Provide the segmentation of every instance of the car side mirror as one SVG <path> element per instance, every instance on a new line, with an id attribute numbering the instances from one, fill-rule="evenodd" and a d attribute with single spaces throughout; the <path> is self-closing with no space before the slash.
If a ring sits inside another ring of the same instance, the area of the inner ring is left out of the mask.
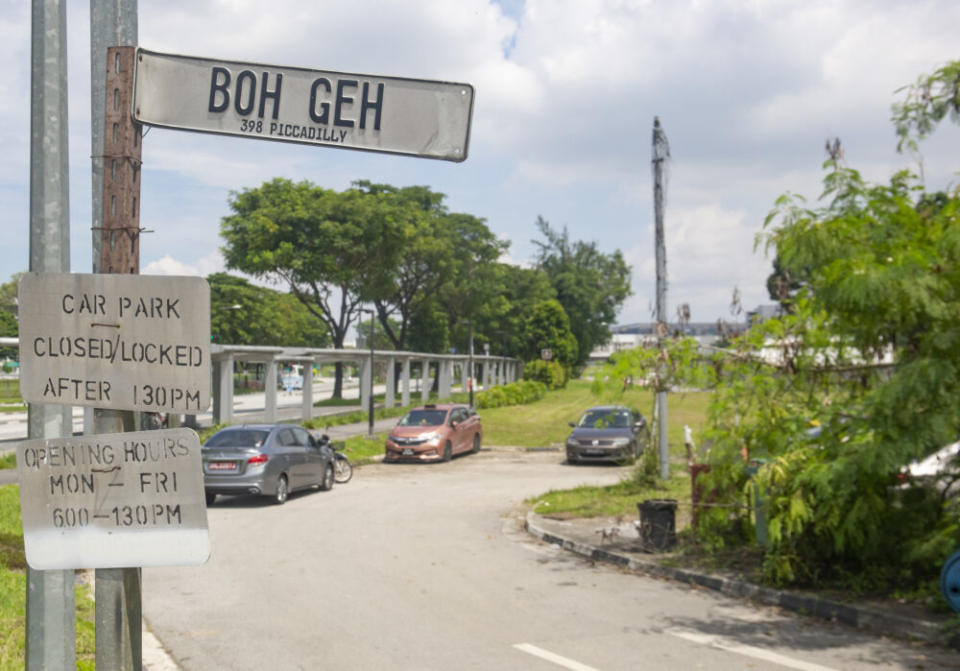
<path id="1" fill-rule="evenodd" d="M 568 425 L 572 428 L 576 428 L 576 424 L 573 422 L 568 422 Z"/>
<path id="2" fill-rule="evenodd" d="M 450 423 L 451 428 L 455 428 L 458 426 L 459 422 L 455 420 L 452 420 Z"/>

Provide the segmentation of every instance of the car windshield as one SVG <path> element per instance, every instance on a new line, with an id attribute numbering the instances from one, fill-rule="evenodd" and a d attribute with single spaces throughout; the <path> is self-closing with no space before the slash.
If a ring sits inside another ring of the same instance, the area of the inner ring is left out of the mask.
<path id="1" fill-rule="evenodd" d="M 437 409 L 421 409 L 410 411 L 407 415 L 403 417 L 399 423 L 399 426 L 437 426 L 443 424 L 447 413 L 447 410 Z"/>
<path id="2" fill-rule="evenodd" d="M 267 438 L 269 432 L 264 430 L 242 429 L 236 430 L 222 431 L 215 434 L 205 443 L 204 447 L 260 447 Z"/>
<path id="3" fill-rule="evenodd" d="M 602 429 L 611 428 L 629 428 L 631 424 L 629 411 L 620 409 L 614 410 L 595 410 L 589 410 L 583 415 L 578 423 L 577 427 Z"/>

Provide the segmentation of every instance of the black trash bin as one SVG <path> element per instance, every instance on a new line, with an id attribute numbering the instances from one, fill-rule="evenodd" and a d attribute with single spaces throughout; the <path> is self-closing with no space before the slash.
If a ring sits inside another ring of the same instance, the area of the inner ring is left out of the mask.
<path id="1" fill-rule="evenodd" d="M 642 548 L 645 552 L 661 552 L 669 550 L 676 544 L 675 515 L 677 501 L 672 499 L 653 499 L 637 503 L 640 516 L 640 541 Z"/>

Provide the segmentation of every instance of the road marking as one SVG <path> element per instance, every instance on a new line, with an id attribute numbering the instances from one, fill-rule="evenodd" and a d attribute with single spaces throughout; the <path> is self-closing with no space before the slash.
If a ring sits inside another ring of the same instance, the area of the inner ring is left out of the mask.
<path id="1" fill-rule="evenodd" d="M 680 630 L 666 630 L 669 634 L 689 641 L 726 651 L 778 664 L 782 666 L 803 671 L 837 671 L 832 668 L 784 656 L 765 649 L 744 645 L 727 640 L 721 637 Z"/>
<path id="2" fill-rule="evenodd" d="M 520 643 L 513 646 L 514 648 L 548 661 L 573 671 L 598 671 L 597 669 L 567 658 L 561 656 L 530 644 Z"/>

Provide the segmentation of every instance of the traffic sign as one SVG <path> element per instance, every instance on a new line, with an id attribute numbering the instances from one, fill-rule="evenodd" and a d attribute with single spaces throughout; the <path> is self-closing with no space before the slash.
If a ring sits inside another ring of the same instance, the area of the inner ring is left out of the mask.
<path id="1" fill-rule="evenodd" d="M 54 274 L 26 273 L 19 284 L 20 393 L 26 402 L 89 406 L 114 409 L 196 414 L 207 409 L 210 403 L 210 309 L 209 286 L 204 278 L 107 274 Z"/>
<path id="2" fill-rule="evenodd" d="M 199 438 L 190 428 L 174 429 L 23 441 L 16 448 L 24 542 L 27 563 L 34 569 L 108 568 L 142 566 L 191 565 L 205 563 L 210 552 Z"/>
<path id="3" fill-rule="evenodd" d="M 133 115 L 138 122 L 154 126 L 279 141 L 399 154 L 460 162 L 467 157 L 474 92 L 470 84 L 358 74 L 174 55 L 137 49 Z"/>

